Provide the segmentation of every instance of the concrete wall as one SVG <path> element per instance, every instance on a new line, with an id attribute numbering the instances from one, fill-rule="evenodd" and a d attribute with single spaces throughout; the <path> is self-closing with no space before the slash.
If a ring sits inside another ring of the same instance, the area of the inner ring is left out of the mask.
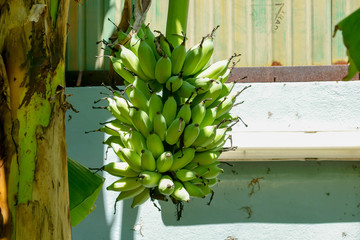
<path id="1" fill-rule="evenodd" d="M 73 229 L 73 240 L 82 240 L 157 239 L 155 240 L 182 239 L 218 240 L 227 239 L 269 240 L 278 239 L 320 240 L 360 239 L 360 163 L 356 161 L 265 161 L 261 162 L 231 162 L 231 166 L 225 163 L 221 164 L 225 171 L 221 176 L 221 182 L 214 188 L 215 194 L 210 206 L 206 204 L 209 199 L 194 199 L 185 205 L 182 218 L 176 221 L 176 208 L 172 203 L 155 201 L 161 212 L 150 201 L 136 209 L 130 209 L 131 201 L 118 202 L 114 215 L 114 202 L 117 194 L 103 190 L 96 203 L 97 207 L 86 219 Z M 337 131 L 353 131 L 358 132 L 360 115 L 360 82 L 315 82 L 311 83 L 279 83 L 255 84 L 241 95 L 240 99 L 246 102 L 234 108 L 234 112 L 240 115 L 248 124 L 248 128 L 238 124 L 234 131 L 238 132 L 234 138 L 241 138 L 241 132 L 262 131 L 302 131 L 306 130 Z M 99 128 L 99 122 L 104 122 L 111 117 L 105 110 L 92 110 L 93 101 L 103 97 L 98 93 L 107 91 L 102 87 L 68 88 L 66 93 L 74 95 L 68 99 L 80 113 L 68 112 L 67 133 L 68 155 L 88 167 L 100 167 L 105 163 L 115 160 L 115 156 L 109 152 L 107 160 L 104 160 L 106 150 L 102 144 L 105 137 L 102 133 L 83 134 L 87 131 Z M 102 173 L 106 178 L 105 187 L 116 179 Z M 239 84 L 234 91 L 240 90 L 245 84 Z"/>

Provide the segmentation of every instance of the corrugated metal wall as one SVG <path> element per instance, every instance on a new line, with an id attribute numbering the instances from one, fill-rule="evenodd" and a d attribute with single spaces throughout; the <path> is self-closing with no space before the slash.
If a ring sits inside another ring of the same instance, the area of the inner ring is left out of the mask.
<path id="1" fill-rule="evenodd" d="M 187 46 L 191 46 L 200 41 L 201 37 L 209 33 L 215 26 L 221 25 L 216 34 L 214 60 L 219 60 L 230 57 L 234 52 L 242 54 L 241 60 L 238 66 L 302 65 L 326 65 L 340 63 L 346 61 L 346 56 L 341 34 L 337 34 L 335 38 L 332 37 L 334 26 L 347 15 L 360 7 L 360 0 L 191 0 L 189 8 L 188 33 L 189 40 Z M 69 22 L 70 26 L 67 53 L 67 70 L 99 70 L 108 68 L 108 61 L 103 58 L 95 58 L 107 53 L 96 42 L 111 35 L 115 27 L 106 19 L 110 18 L 116 23 L 120 22 L 123 0 L 82 0 L 82 4 L 71 1 Z M 168 0 L 154 0 L 148 14 L 146 23 L 150 22 L 151 28 L 165 32 Z"/>

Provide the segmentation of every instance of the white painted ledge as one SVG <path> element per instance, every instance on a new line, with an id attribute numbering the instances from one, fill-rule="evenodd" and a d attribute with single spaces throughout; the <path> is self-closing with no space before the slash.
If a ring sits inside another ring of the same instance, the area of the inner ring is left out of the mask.
<path id="1" fill-rule="evenodd" d="M 222 153 L 219 159 L 221 161 L 312 161 L 328 160 L 339 161 L 360 161 L 360 131 L 331 131 L 319 132 L 315 131 L 307 132 L 285 132 L 232 132 L 233 146 L 237 146 L 236 150 Z"/>

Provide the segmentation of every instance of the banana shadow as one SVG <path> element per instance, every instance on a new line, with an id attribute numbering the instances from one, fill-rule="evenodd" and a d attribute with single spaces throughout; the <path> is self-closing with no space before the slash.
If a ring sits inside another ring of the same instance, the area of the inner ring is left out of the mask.
<path id="1" fill-rule="evenodd" d="M 220 177 L 221 181 L 213 189 L 215 193 L 213 199 L 208 206 L 209 196 L 204 199 L 193 198 L 189 203 L 185 203 L 182 216 L 178 222 L 175 214 L 176 208 L 172 202 L 160 202 L 162 220 L 165 225 L 172 226 L 208 224 L 235 223 L 307 223 L 360 222 L 360 216 L 360 162 L 328 162 L 274 162 L 270 163 L 264 162 L 234 162 L 229 165 L 222 163 L 221 167 L 226 171 Z"/>

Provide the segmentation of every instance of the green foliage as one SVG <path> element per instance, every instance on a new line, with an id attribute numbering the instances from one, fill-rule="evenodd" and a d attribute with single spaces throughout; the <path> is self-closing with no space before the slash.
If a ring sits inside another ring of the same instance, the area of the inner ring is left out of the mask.
<path id="1" fill-rule="evenodd" d="M 334 36 L 339 28 L 342 32 L 344 44 L 347 49 L 347 53 L 349 60 L 349 66 L 348 75 L 342 80 L 351 80 L 360 69 L 360 8 L 354 12 L 350 15 L 344 19 L 335 26 L 335 31 Z"/>

